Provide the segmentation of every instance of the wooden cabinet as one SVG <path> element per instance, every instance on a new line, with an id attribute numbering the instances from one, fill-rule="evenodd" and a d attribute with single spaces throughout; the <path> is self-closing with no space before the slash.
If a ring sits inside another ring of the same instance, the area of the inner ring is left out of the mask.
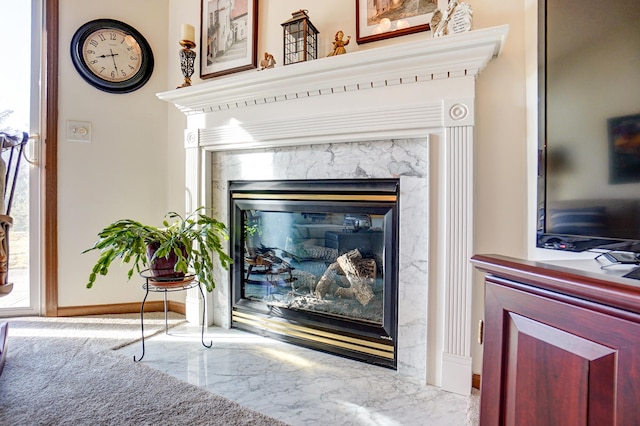
<path id="1" fill-rule="evenodd" d="M 485 331 L 481 391 L 480 425 L 563 425 L 640 425 L 640 281 L 621 278 L 614 272 L 602 272 L 597 266 L 592 272 L 565 266 L 523 261 L 507 257 L 476 255 L 472 260 L 475 266 L 486 273 L 485 298 Z"/>

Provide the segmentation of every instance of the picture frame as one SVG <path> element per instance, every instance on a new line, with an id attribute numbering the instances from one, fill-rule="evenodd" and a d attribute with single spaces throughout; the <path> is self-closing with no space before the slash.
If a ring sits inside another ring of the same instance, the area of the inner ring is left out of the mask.
<path id="1" fill-rule="evenodd" d="M 200 78 L 207 79 L 221 76 L 241 71 L 257 68 L 257 50 L 258 0 L 201 0 L 200 67 Z"/>
<path id="2" fill-rule="evenodd" d="M 430 30 L 430 22 L 435 11 L 439 8 L 443 13 L 447 8 L 449 0 L 417 0 L 413 2 L 405 2 L 401 0 L 379 0 L 375 2 L 368 0 L 356 0 L 356 43 L 361 44 Z"/>
<path id="3" fill-rule="evenodd" d="M 609 150 L 609 180 L 611 184 L 620 184 L 625 183 L 640 182 L 640 114 L 622 116 L 614 117 L 607 120 L 608 128 Z"/>

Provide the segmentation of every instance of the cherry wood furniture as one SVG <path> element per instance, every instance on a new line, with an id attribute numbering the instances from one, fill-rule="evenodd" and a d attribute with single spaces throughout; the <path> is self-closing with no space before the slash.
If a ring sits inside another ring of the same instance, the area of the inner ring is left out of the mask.
<path id="1" fill-rule="evenodd" d="M 489 426 L 498 425 L 640 425 L 640 281 L 620 277 L 631 268 L 600 269 L 596 259 L 546 263 L 527 261 L 496 255 L 477 255 L 472 258 L 473 266 L 485 272 L 485 317 L 480 424 Z"/>

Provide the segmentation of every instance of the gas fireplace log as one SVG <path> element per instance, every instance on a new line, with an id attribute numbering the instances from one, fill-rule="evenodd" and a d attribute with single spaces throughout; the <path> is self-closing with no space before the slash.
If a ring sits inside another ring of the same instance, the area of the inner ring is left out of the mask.
<path id="1" fill-rule="evenodd" d="M 311 245 L 304 243 L 299 243 L 293 244 L 289 238 L 283 251 L 284 255 L 299 261 L 307 259 L 323 260 L 329 262 L 335 262 L 338 255 L 337 249 L 323 246 Z"/>
<path id="2" fill-rule="evenodd" d="M 346 298 L 356 299 L 361 305 L 365 306 L 375 297 L 372 288 L 376 275 L 376 263 L 374 259 L 363 259 L 359 250 L 355 249 L 338 257 L 337 261 L 331 264 L 326 270 L 318 282 L 315 291 L 316 298 L 323 299 L 328 296 L 334 296 Z"/>
<path id="3" fill-rule="evenodd" d="M 376 265 L 374 259 L 363 259 L 362 255 L 358 249 L 354 249 L 338 257 L 337 261 L 344 273 L 355 277 L 376 279 Z"/>
<path id="4" fill-rule="evenodd" d="M 310 273 L 299 269 L 294 270 L 294 278 L 291 282 L 291 287 L 294 294 L 299 294 L 303 289 L 307 290 L 308 294 L 313 295 L 315 294 L 315 290 L 318 282 L 316 275 Z"/>
<path id="5" fill-rule="evenodd" d="M 318 282 L 315 291 L 315 295 L 320 299 L 324 299 L 328 295 L 334 295 L 340 287 L 340 281 L 348 286 L 351 284 L 343 281 L 346 281 L 340 266 L 337 262 L 333 262 L 326 270 Z"/>
<path id="6" fill-rule="evenodd" d="M 338 288 L 336 291 L 336 296 L 350 298 L 354 298 L 363 306 L 367 306 L 370 301 L 375 297 L 371 287 L 372 279 L 368 278 L 354 277 L 347 273 L 347 279 L 350 281 L 351 287 L 347 288 Z"/>
<path id="7" fill-rule="evenodd" d="M 371 259 L 363 259 L 359 250 L 355 249 L 338 257 L 337 262 L 345 273 L 350 284 L 350 288 L 340 288 L 336 290 L 336 296 L 354 298 L 365 307 L 374 297 L 372 286 L 375 280 L 376 272 L 376 267 L 375 260 Z"/>

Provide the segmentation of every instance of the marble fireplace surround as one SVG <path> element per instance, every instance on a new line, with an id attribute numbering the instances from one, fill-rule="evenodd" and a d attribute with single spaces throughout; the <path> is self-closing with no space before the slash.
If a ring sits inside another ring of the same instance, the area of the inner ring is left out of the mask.
<path id="1" fill-rule="evenodd" d="M 463 395 L 471 390 L 471 341 L 473 337 L 471 319 L 472 275 L 469 261 L 473 248 L 473 143 L 475 80 L 491 59 L 500 54 L 508 32 L 508 25 L 443 37 L 370 49 L 269 70 L 238 73 L 186 88 L 156 94 L 161 99 L 173 104 L 188 117 L 184 141 L 186 152 L 186 210 L 202 205 L 212 207 L 222 221 L 228 221 L 228 180 L 353 178 L 358 179 L 400 177 L 400 222 L 397 372 Z M 209 323 L 230 327 L 230 286 L 228 274 L 218 273 L 216 290 L 202 303 L 195 292 L 187 293 L 187 318 L 197 322 L 198 313 L 205 309 Z"/>

